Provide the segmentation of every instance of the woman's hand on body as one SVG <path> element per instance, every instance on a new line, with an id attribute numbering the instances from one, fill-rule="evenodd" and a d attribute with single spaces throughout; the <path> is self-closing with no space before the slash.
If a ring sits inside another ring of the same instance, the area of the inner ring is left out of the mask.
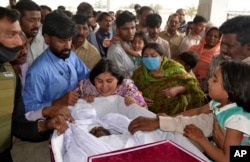
<path id="1" fill-rule="evenodd" d="M 126 95 L 124 98 L 125 102 L 125 105 L 128 106 L 134 103 L 138 103 L 137 102 L 134 97 Z"/>
<path id="2" fill-rule="evenodd" d="M 89 103 L 93 102 L 95 97 L 96 96 L 90 95 L 88 96 L 84 96 L 83 99 L 87 101 Z"/>

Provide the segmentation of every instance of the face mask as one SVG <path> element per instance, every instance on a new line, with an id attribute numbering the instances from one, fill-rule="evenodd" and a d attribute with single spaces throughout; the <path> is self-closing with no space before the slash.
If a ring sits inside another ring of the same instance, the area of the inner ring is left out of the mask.
<path id="1" fill-rule="evenodd" d="M 146 67 L 148 70 L 156 70 L 160 65 L 160 58 L 158 57 L 143 57 L 142 59 L 143 63 Z"/>
<path id="2" fill-rule="evenodd" d="M 13 61 L 18 55 L 20 51 L 20 47 L 10 48 L 7 47 L 0 43 L 0 62 L 3 63 Z"/>

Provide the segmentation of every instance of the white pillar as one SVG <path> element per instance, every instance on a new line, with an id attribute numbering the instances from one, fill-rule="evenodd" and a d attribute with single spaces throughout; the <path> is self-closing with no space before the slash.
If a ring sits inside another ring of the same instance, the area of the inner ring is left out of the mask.
<path id="1" fill-rule="evenodd" d="M 225 20 L 226 22 L 227 16 L 228 0 L 199 0 L 198 10 L 197 14 L 204 16 L 207 20 L 213 23 L 218 26 L 220 26 Z"/>
<path id="2" fill-rule="evenodd" d="M 107 12 L 111 11 L 110 10 L 110 0 L 107 0 L 106 5 L 107 3 Z"/>

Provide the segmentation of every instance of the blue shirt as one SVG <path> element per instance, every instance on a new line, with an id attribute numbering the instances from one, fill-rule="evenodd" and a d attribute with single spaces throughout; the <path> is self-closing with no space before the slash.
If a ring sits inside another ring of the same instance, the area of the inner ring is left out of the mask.
<path id="1" fill-rule="evenodd" d="M 70 57 L 64 60 L 59 58 L 52 53 L 48 47 L 32 64 L 28 71 L 26 76 L 26 80 L 24 90 L 24 99 L 25 109 L 26 113 L 30 111 L 35 111 L 45 107 L 51 105 L 52 101 L 56 100 L 64 95 L 68 92 L 76 88 L 79 80 L 86 79 L 89 74 L 89 70 L 85 64 L 76 56 L 74 52 L 70 51 Z"/>
<path id="2" fill-rule="evenodd" d="M 108 47 L 104 47 L 103 44 L 104 39 L 109 39 L 111 40 L 113 36 L 113 31 L 111 27 L 109 30 L 109 32 L 105 33 L 106 32 L 102 29 L 100 27 L 96 33 L 95 32 L 96 36 L 96 39 L 100 50 L 99 50 L 102 57 L 106 57 L 107 55 L 107 53 Z"/>
<path id="3" fill-rule="evenodd" d="M 99 46 L 97 42 L 95 33 L 92 31 L 91 30 L 87 38 L 87 40 L 95 47 L 96 47 L 97 50 L 100 51 Z"/>

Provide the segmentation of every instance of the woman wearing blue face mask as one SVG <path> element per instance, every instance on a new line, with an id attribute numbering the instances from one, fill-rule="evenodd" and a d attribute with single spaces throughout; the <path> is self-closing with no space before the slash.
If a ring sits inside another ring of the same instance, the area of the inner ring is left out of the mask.
<path id="1" fill-rule="evenodd" d="M 142 49 L 142 60 L 143 64 L 134 72 L 132 78 L 139 89 L 143 94 L 144 98 L 147 103 L 149 110 L 155 113 L 165 113 L 169 115 L 174 115 L 181 112 L 186 110 L 204 105 L 204 94 L 199 87 L 198 82 L 195 78 L 188 73 L 182 65 L 175 61 L 167 58 L 163 55 L 164 51 L 159 43 L 149 43 Z"/>

